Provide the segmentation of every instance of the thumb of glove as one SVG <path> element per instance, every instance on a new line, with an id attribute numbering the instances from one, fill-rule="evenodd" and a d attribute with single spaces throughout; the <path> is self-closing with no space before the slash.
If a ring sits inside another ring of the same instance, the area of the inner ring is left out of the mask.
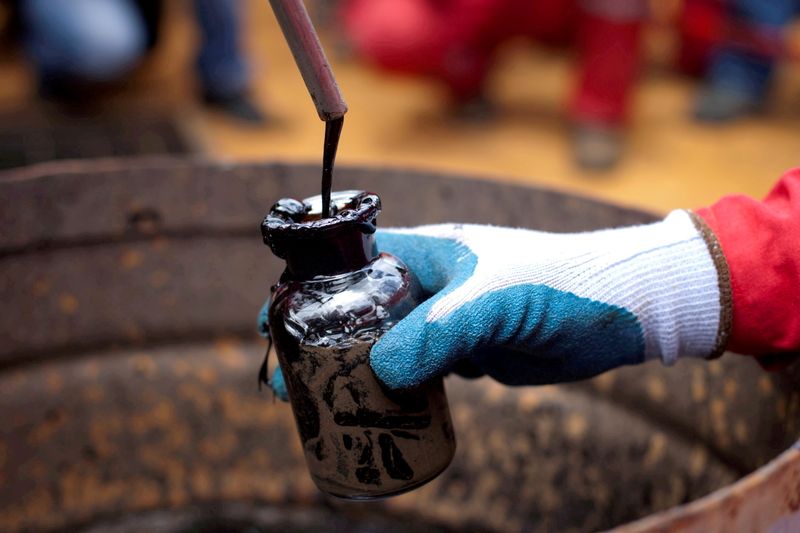
<path id="1" fill-rule="evenodd" d="M 442 297 L 438 295 L 419 306 L 382 336 L 371 349 L 370 364 L 377 377 L 387 386 L 394 389 L 415 387 L 434 377 L 448 372 L 456 362 L 474 352 L 474 347 L 481 345 L 482 340 L 479 327 L 471 327 L 465 321 L 475 320 L 460 313 L 453 313 L 445 325 L 437 321 L 428 322 L 428 316 L 433 306 Z"/>

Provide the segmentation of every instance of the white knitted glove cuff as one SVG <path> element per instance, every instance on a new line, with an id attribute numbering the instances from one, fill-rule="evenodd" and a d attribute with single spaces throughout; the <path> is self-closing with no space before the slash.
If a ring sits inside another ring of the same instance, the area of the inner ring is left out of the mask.
<path id="1" fill-rule="evenodd" d="M 723 331 L 727 325 L 723 323 L 723 301 L 718 263 L 712 255 L 708 238 L 714 235 L 704 235 L 698 225 L 697 217 L 686 211 L 673 211 L 663 222 L 622 231 L 630 231 L 633 255 L 622 263 L 611 267 L 619 287 L 615 295 L 600 296 L 601 300 L 624 307 L 636 315 L 644 331 L 646 360 L 658 358 L 668 365 L 672 365 L 681 357 L 708 357 L 718 352 Z M 647 235 L 647 229 L 652 229 L 652 235 Z"/>

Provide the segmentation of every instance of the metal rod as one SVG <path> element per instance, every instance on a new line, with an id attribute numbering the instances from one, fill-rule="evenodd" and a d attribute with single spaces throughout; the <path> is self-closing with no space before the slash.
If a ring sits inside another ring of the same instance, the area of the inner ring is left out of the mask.
<path id="1" fill-rule="evenodd" d="M 302 0 L 270 0 L 270 3 L 297 65 L 321 119 L 326 122 L 343 117 L 347 110 L 347 106 L 340 91 L 315 30 Z"/>

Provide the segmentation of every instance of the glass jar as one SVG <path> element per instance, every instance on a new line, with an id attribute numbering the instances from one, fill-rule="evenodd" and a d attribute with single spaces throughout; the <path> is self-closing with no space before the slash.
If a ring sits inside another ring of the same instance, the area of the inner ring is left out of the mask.
<path id="1" fill-rule="evenodd" d="M 270 333 L 277 351 L 311 477 L 320 489 L 332 495 L 352 499 L 366 499 L 400 494 L 430 481 L 448 466 L 456 448 L 448 406 L 441 378 L 409 390 L 388 390 L 374 375 L 369 364 L 370 347 L 391 327 L 422 301 L 418 281 L 397 257 L 377 251 L 374 234 L 381 201 L 376 195 L 359 191 L 345 191 L 332 194 L 330 218 L 321 218 L 321 198 L 317 196 L 302 201 L 284 199 L 275 204 L 261 225 L 264 240 L 276 255 L 286 261 L 286 268 L 273 292 L 268 318 Z"/>

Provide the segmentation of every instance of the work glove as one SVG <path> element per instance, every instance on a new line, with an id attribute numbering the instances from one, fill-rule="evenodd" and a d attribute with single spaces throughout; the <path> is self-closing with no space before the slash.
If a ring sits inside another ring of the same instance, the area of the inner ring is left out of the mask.
<path id="1" fill-rule="evenodd" d="M 452 369 L 474 375 L 484 373 L 507 385 L 523 385 L 565 382 L 588 378 L 611 369 L 657 358 L 669 366 L 680 357 L 710 357 L 722 352 L 730 325 L 731 306 L 724 258 L 714 237 L 701 218 L 687 211 L 674 211 L 660 223 L 576 234 L 561 234 L 488 226 L 449 224 L 379 231 L 378 248 L 400 257 L 417 276 L 429 298 L 380 338 L 371 351 L 371 364 L 377 377 L 392 389 L 412 387 Z"/>

